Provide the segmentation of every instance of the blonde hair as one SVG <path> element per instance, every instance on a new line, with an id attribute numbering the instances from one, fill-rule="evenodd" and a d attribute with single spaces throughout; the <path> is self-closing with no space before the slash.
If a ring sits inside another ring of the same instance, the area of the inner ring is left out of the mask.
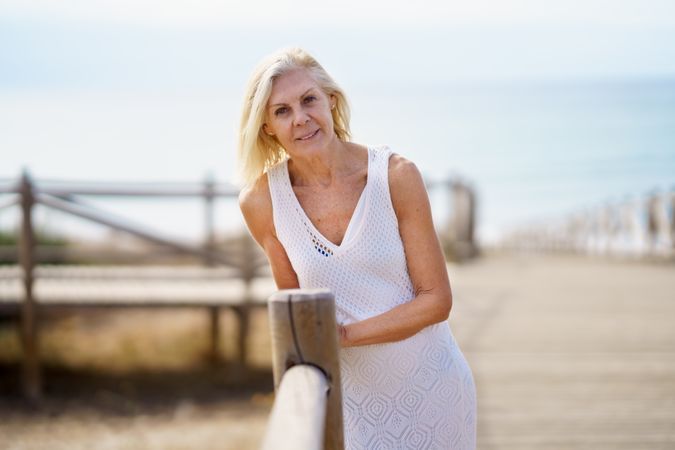
<path id="1" fill-rule="evenodd" d="M 246 87 L 240 123 L 238 141 L 238 156 L 240 177 L 245 184 L 251 184 L 270 167 L 286 157 L 287 153 L 277 140 L 263 131 L 263 125 L 266 119 L 266 110 L 274 80 L 291 70 L 302 68 L 308 70 L 323 91 L 336 99 L 335 108 L 331 110 L 335 134 L 341 141 L 348 141 L 351 135 L 349 127 L 350 111 L 345 93 L 319 63 L 307 52 L 299 48 L 291 48 L 278 51 L 262 60 L 252 74 Z"/>

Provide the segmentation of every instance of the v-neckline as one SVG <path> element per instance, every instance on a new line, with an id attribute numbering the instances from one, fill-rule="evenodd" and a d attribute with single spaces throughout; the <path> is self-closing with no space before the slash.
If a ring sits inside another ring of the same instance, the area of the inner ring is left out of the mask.
<path id="1" fill-rule="evenodd" d="M 371 148 L 367 146 L 367 176 L 366 183 L 360 194 L 355 207 L 351 214 L 350 219 L 345 230 L 340 244 L 336 244 L 325 236 L 315 225 L 302 206 L 293 188 L 290 178 L 288 167 L 289 158 L 284 161 L 284 170 L 285 180 L 291 196 L 296 207 L 313 232 L 321 239 L 335 252 L 341 251 L 349 247 L 350 243 L 354 241 L 354 237 L 358 235 L 363 221 L 363 214 L 357 214 L 359 207 L 361 207 L 361 203 L 365 203 L 362 207 L 367 207 L 367 193 L 371 184 L 372 175 L 371 172 Z M 353 223 L 357 216 L 361 218 L 360 223 Z"/>

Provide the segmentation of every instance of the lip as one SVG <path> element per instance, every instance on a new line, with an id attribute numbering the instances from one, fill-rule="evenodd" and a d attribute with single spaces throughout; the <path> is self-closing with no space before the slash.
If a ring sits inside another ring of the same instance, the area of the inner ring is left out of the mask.
<path id="1" fill-rule="evenodd" d="M 301 141 L 305 141 L 310 139 L 317 135 L 320 130 L 321 129 L 318 129 L 304 136 L 295 139 Z"/>

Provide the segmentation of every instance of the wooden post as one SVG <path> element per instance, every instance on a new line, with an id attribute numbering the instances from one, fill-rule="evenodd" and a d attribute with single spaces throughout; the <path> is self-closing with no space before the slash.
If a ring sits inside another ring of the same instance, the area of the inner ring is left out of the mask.
<path id="1" fill-rule="evenodd" d="M 646 207 L 646 212 L 647 220 L 646 233 L 647 241 L 646 245 L 647 253 L 654 255 L 658 252 L 659 236 L 660 232 L 659 213 L 659 199 L 657 193 L 653 193 L 648 196 Z"/>
<path id="2" fill-rule="evenodd" d="M 669 230 L 671 242 L 671 250 L 675 253 L 675 189 L 674 187 L 668 195 L 668 200 L 670 204 L 670 228 Z"/>
<path id="3" fill-rule="evenodd" d="M 209 318 L 209 340 L 210 342 L 208 358 L 211 363 L 216 363 L 220 360 L 219 353 L 220 329 L 220 308 L 217 306 L 208 306 Z"/>
<path id="4" fill-rule="evenodd" d="M 465 187 L 467 194 L 469 206 L 467 216 L 468 214 L 467 221 L 468 221 L 467 228 L 467 237 L 472 257 L 476 255 L 477 251 L 475 236 L 476 227 L 477 205 L 476 190 L 472 187 L 465 184 Z"/>
<path id="5" fill-rule="evenodd" d="M 250 325 L 250 314 L 251 310 L 250 305 L 252 301 L 252 282 L 255 277 L 256 271 L 256 264 L 255 243 L 251 237 L 245 232 L 238 241 L 239 247 L 239 265 L 241 278 L 244 283 L 244 300 L 242 306 L 236 309 L 239 327 L 238 346 L 238 356 L 240 366 L 245 366 L 247 359 L 247 354 Z"/>
<path id="6" fill-rule="evenodd" d="M 451 191 L 452 207 L 452 213 L 449 225 L 451 242 L 454 255 L 457 259 L 461 260 L 475 256 L 476 252 L 475 240 L 474 239 L 476 208 L 476 201 L 475 194 L 471 188 L 461 181 L 453 181 L 448 185 Z"/>
<path id="7" fill-rule="evenodd" d="M 215 184 L 212 176 L 210 174 L 205 178 L 204 185 L 205 223 L 205 238 L 204 247 L 206 251 L 204 262 L 206 266 L 211 267 L 215 265 L 214 253 L 215 249 L 214 216 L 214 212 Z M 220 308 L 216 306 L 208 307 L 210 334 L 209 332 L 210 339 L 209 358 L 212 363 L 216 363 L 219 359 L 220 323 Z"/>
<path id="8" fill-rule="evenodd" d="M 245 367 L 248 358 L 247 354 L 249 329 L 250 315 L 249 307 L 245 303 L 238 306 L 233 309 L 236 315 L 238 324 L 237 354 L 237 361 L 240 367 Z"/>
<path id="9" fill-rule="evenodd" d="M 21 309 L 21 332 L 23 351 L 23 364 L 22 373 L 24 393 L 29 400 L 36 401 L 41 397 L 41 377 L 39 363 L 39 356 L 37 322 L 37 306 L 35 302 L 33 291 L 34 281 L 33 271 L 35 266 L 34 255 L 35 241 L 32 223 L 32 210 L 34 203 L 33 187 L 28 173 L 24 172 L 21 179 L 20 191 L 21 195 L 22 221 L 21 233 L 19 241 L 20 247 L 19 256 L 23 272 L 24 297 Z"/>
<path id="10" fill-rule="evenodd" d="M 215 183 L 212 176 L 208 175 L 205 180 L 204 185 L 205 217 L 205 235 L 206 237 L 204 246 L 207 251 L 207 255 L 205 259 L 207 266 L 212 266 L 216 264 L 213 255 L 215 248 L 214 206 L 215 192 Z"/>
<path id="11" fill-rule="evenodd" d="M 325 423 L 324 448 L 328 450 L 340 450 L 344 449 L 341 389 L 338 344 L 335 316 L 335 307 L 333 295 L 327 290 L 283 290 L 271 296 L 268 302 L 272 343 L 274 382 L 277 392 L 286 371 L 293 366 L 300 364 L 315 366 L 325 373 L 329 386 Z"/>

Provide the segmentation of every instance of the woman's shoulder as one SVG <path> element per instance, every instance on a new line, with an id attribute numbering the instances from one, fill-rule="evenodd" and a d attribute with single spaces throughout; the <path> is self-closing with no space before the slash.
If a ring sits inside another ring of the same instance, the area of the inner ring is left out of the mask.
<path id="1" fill-rule="evenodd" d="M 407 180 L 411 177 L 415 177 L 419 172 L 416 166 L 412 161 L 393 150 L 387 145 L 370 146 L 366 146 L 380 156 L 388 159 L 388 174 L 391 178 L 392 176 L 398 178 L 402 177 Z"/>
<path id="2" fill-rule="evenodd" d="M 409 188 L 419 187 L 420 185 L 424 188 L 424 183 L 420 172 L 415 163 L 409 159 L 403 156 L 386 145 L 379 145 L 377 146 L 367 146 L 380 158 L 386 158 L 387 161 L 381 163 L 386 164 L 387 179 L 392 196 L 399 191 L 404 191 Z"/>
<path id="3" fill-rule="evenodd" d="M 272 202 L 269 187 L 268 177 L 264 174 L 252 183 L 243 187 L 240 191 L 238 198 L 240 208 L 248 227 L 256 240 L 260 241 L 260 239 L 272 221 Z"/>
<path id="4" fill-rule="evenodd" d="M 384 147 L 389 156 L 388 157 L 388 176 L 390 186 L 403 187 L 423 183 L 421 173 L 414 162 L 398 153 L 393 151 L 387 147 Z"/>
<path id="5" fill-rule="evenodd" d="M 267 201 L 271 206 L 271 200 L 269 190 L 269 182 L 266 173 L 258 177 L 254 182 L 244 186 L 240 191 L 238 196 L 239 204 L 242 210 L 263 206 Z"/>
<path id="6" fill-rule="evenodd" d="M 409 159 L 395 152 L 391 152 L 389 159 L 388 170 L 388 182 L 392 203 L 397 213 L 397 215 L 405 210 L 410 209 L 412 205 L 418 204 L 421 202 L 427 203 L 428 199 L 424 181 L 420 171 L 415 163 Z"/>
<path id="7" fill-rule="evenodd" d="M 398 153 L 391 151 L 389 158 L 389 164 L 388 168 L 389 174 L 398 177 L 402 177 L 407 179 L 414 176 L 419 175 L 419 171 L 416 166 L 414 162 Z"/>

